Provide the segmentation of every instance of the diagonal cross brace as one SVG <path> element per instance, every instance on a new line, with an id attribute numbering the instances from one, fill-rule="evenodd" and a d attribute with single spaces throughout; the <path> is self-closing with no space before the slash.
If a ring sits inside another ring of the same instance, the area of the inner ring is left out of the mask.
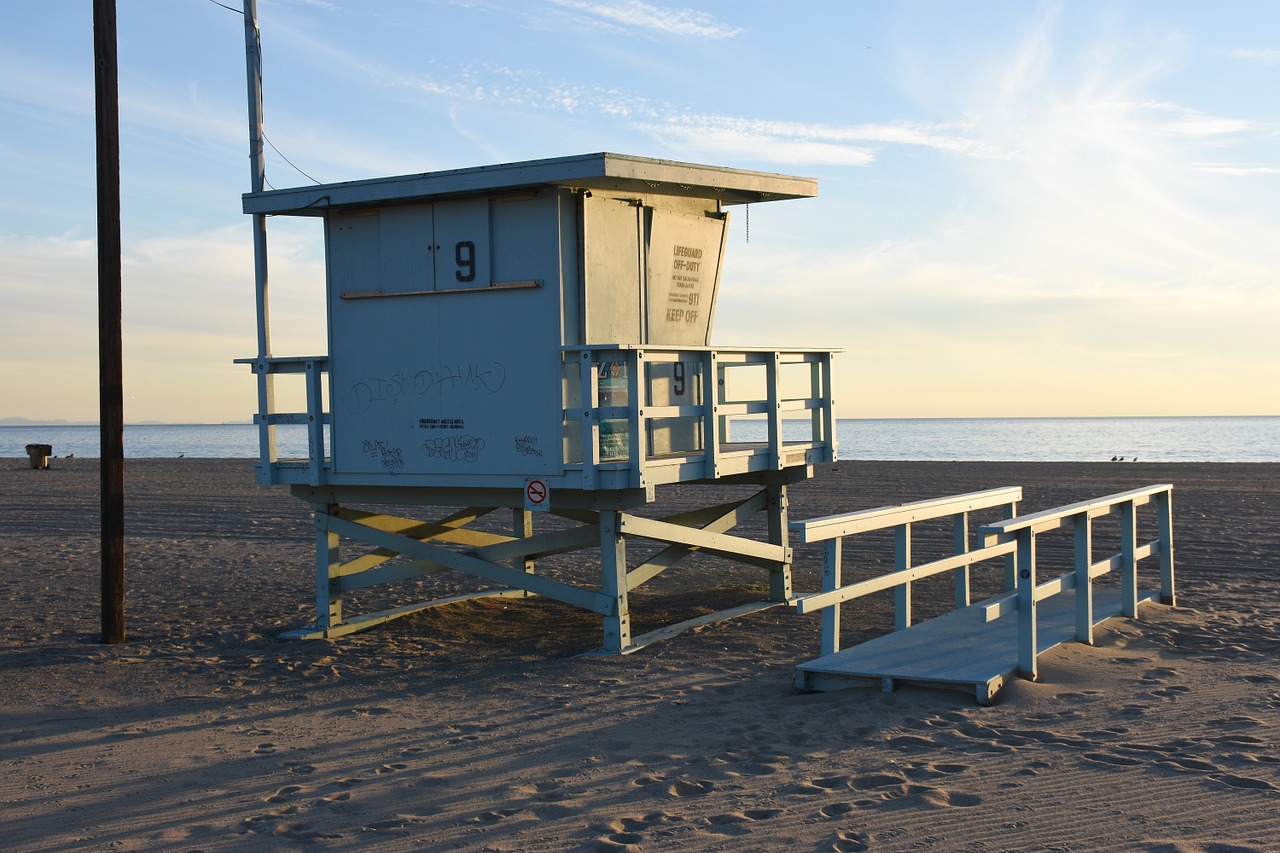
<path id="1" fill-rule="evenodd" d="M 335 516 L 330 516 L 327 529 L 337 534 L 514 588 L 524 590 L 607 616 L 612 614 L 616 606 L 615 601 L 609 596 L 500 565 L 478 557 L 460 553 L 394 533 L 379 530 Z"/>

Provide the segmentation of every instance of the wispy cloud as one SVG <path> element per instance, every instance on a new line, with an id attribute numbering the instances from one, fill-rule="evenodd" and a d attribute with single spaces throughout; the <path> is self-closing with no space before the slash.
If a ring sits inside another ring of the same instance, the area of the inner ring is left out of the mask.
<path id="1" fill-rule="evenodd" d="M 1227 56 L 1241 60 L 1269 66 L 1280 65 L 1280 50 L 1272 49 L 1242 49 L 1231 50 Z"/>
<path id="2" fill-rule="evenodd" d="M 1280 167 L 1256 165 L 1250 165 L 1227 163 L 1193 163 L 1192 168 L 1198 171 L 1215 174 L 1234 176 L 1274 175 L 1280 173 Z"/>
<path id="3" fill-rule="evenodd" d="M 1189 137 L 1206 138 L 1240 134 L 1258 130 L 1258 125 L 1254 121 L 1207 114 L 1200 111 L 1164 102 L 1144 102 L 1137 104 L 1117 104 L 1118 108 L 1129 112 L 1149 111 L 1164 132 Z"/>
<path id="4" fill-rule="evenodd" d="M 554 5 L 583 14 L 597 20 L 624 27 L 651 30 L 678 35 L 717 39 L 732 38 L 742 31 L 719 21 L 706 13 L 689 9 L 657 6 L 635 0 L 623 2 L 591 2 L 587 0 L 550 0 Z"/>
<path id="5" fill-rule="evenodd" d="M 640 124 L 641 128 L 663 143 L 675 143 L 684 150 L 696 150 L 710 156 L 747 156 L 753 159 L 782 163 L 862 166 L 875 161 L 877 146 L 900 145 L 927 148 L 969 156 L 996 158 L 1011 156 L 997 144 L 977 138 L 965 124 L 898 122 L 844 126 L 711 115 L 673 114 L 656 123 Z"/>

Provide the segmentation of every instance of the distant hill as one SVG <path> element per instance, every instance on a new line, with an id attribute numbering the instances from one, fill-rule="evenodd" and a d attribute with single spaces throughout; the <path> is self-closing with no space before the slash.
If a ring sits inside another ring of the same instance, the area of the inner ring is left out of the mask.
<path id="1" fill-rule="evenodd" d="M 29 427 L 52 426 L 98 426 L 98 421 L 70 421 L 63 419 L 31 419 L 23 417 L 6 417 L 0 419 L 0 426 L 18 426 Z M 251 419 L 235 421 L 224 421 L 219 424 L 177 424 L 170 422 L 152 420 L 127 422 L 126 426 L 162 426 L 217 425 L 248 425 L 255 422 Z"/>
<path id="2" fill-rule="evenodd" d="M 70 421 L 63 419 L 31 419 L 23 417 L 8 417 L 4 418 L 0 418 L 0 426 L 92 426 L 98 423 L 95 421 L 86 422 L 74 421 Z"/>

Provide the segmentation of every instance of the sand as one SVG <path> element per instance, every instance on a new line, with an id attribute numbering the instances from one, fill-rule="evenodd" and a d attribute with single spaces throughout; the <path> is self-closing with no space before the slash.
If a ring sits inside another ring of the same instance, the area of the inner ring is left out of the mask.
<path id="1" fill-rule="evenodd" d="M 578 657 L 600 643 L 598 618 L 542 599 L 452 605 L 337 641 L 280 641 L 274 635 L 306 621 L 311 607 L 309 509 L 282 490 L 255 486 L 248 462 L 233 460 L 131 460 L 127 463 L 129 643 L 100 646 L 96 461 L 54 459 L 50 471 L 31 471 L 24 458 L 0 462 L 0 837 L 6 850 L 227 850 L 247 848 L 514 851 L 593 850 L 1021 850 L 1262 851 L 1280 848 L 1280 464 L 1132 464 L 839 463 L 791 491 L 793 519 L 1004 485 L 1023 485 L 1027 512 L 1153 483 L 1173 482 L 1180 606 L 1145 609 L 1142 622 L 1110 621 L 1093 648 L 1070 643 L 1042 656 L 1039 683 L 1017 681 L 986 709 L 961 693 L 908 687 L 891 694 L 865 688 L 804 695 L 792 689 L 794 665 L 817 653 L 818 621 L 781 607 L 702 629 L 622 658 Z M 706 559 L 670 572 L 632 600 L 638 629 L 762 596 L 762 572 Z M 887 597 L 851 610 L 849 640 L 883 631 L 891 619 Z M 440 576 L 388 597 L 389 602 L 468 587 L 465 580 Z M 818 552 L 800 547 L 796 557 L 797 589 L 817 588 Z M 872 541 L 849 559 L 873 573 L 892 557 Z M 917 608 L 941 607 L 950 589 L 920 587 Z M 674 504 L 697 497 L 677 488 Z"/>

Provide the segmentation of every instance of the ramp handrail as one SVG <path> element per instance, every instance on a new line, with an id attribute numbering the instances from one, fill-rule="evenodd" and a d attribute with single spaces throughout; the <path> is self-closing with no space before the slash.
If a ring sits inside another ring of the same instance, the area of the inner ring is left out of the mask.
<path id="1" fill-rule="evenodd" d="M 1139 599 L 1137 564 L 1143 557 L 1159 556 L 1161 581 L 1160 603 L 1176 605 L 1172 531 L 1171 485 L 1162 483 L 984 525 L 979 530 L 985 547 L 1015 546 L 1017 574 L 1016 591 L 986 603 L 985 617 L 988 622 L 1016 608 L 1019 636 L 1018 667 L 1021 675 L 1034 680 L 1037 674 L 1036 609 L 1038 602 L 1071 588 L 1076 590 L 1076 640 L 1088 644 L 1093 644 L 1093 579 L 1119 568 L 1121 580 L 1121 614 L 1136 619 Z M 1037 582 L 1036 535 L 1068 526 L 1074 528 L 1075 550 L 1073 571 L 1042 583 Z M 1097 561 L 1093 560 L 1092 520 L 1111 515 L 1119 515 L 1121 532 L 1120 553 Z M 1155 502 L 1158 538 L 1139 545 L 1137 533 L 1137 507 Z"/>
<path id="2" fill-rule="evenodd" d="M 1006 519 L 1012 519 L 1022 495 L 1022 487 L 1004 487 L 984 491 L 791 522 L 789 527 L 802 543 L 824 542 L 824 563 L 822 591 L 793 597 L 790 602 L 800 615 L 821 610 L 823 615 L 821 648 L 823 655 L 833 654 L 840 649 L 840 604 L 876 592 L 891 588 L 895 589 L 895 626 L 899 631 L 911 625 L 911 582 L 948 571 L 955 571 L 955 601 L 957 609 L 970 605 L 969 569 L 973 564 L 1005 556 L 1005 589 L 1014 589 L 1015 579 L 1013 560 L 1016 542 L 987 542 L 979 549 L 969 550 L 968 512 L 1003 506 Z M 895 530 L 895 572 L 846 586 L 841 583 L 842 540 L 844 536 L 890 528 Z M 917 566 L 911 566 L 911 526 L 913 522 L 953 517 L 954 555 Z"/>

